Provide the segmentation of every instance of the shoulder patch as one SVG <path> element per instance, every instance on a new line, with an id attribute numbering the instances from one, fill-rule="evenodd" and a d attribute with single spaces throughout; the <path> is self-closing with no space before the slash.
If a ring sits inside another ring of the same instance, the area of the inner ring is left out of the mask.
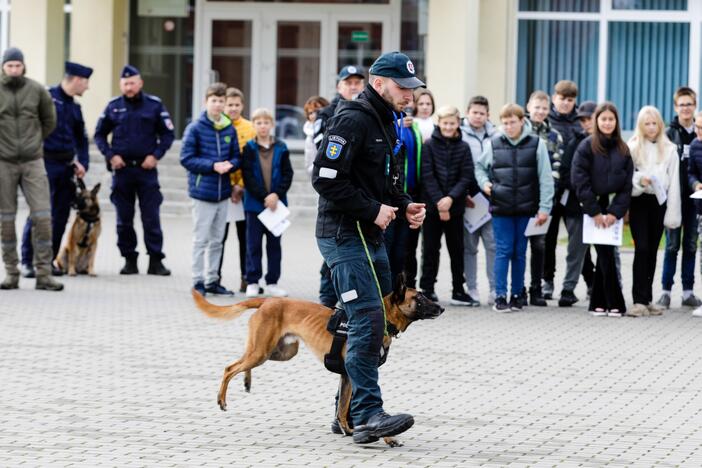
<path id="1" fill-rule="evenodd" d="M 328 137 L 328 141 L 338 143 L 343 146 L 348 142 L 342 137 L 337 135 L 331 135 Z"/>
<path id="2" fill-rule="evenodd" d="M 161 101 L 161 99 L 159 97 L 152 95 L 144 93 L 147 98 L 160 103 Z"/>
<path id="3" fill-rule="evenodd" d="M 325 156 L 330 160 L 334 160 L 338 159 L 343 149 L 343 144 L 332 142 L 334 141 L 329 141 L 326 148 L 325 152 Z M 331 140 L 331 136 L 329 139 Z"/>

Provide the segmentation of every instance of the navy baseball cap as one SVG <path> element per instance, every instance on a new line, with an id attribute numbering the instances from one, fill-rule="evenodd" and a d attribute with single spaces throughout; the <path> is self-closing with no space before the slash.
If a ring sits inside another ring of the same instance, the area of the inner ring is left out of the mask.
<path id="1" fill-rule="evenodd" d="M 65 61 L 65 73 L 68 75 L 76 76 L 84 78 L 90 78 L 93 72 L 93 69 L 89 67 L 73 62 Z"/>
<path id="2" fill-rule="evenodd" d="M 590 117 L 595 111 L 597 104 L 593 101 L 584 101 L 578 106 L 577 113 L 577 118 Z"/>
<path id="3" fill-rule="evenodd" d="M 338 77 L 338 81 L 342 81 L 347 79 L 353 76 L 357 76 L 365 80 L 365 74 L 363 68 L 359 66 L 349 65 L 342 68 L 339 72 Z"/>
<path id="4" fill-rule="evenodd" d="M 424 82 L 418 79 L 415 74 L 415 68 L 408 56 L 400 52 L 396 51 L 381 55 L 372 65 L 369 72 L 372 75 L 390 78 L 397 83 L 400 87 L 412 89 L 425 86 Z"/>
<path id="5" fill-rule="evenodd" d="M 125 65 L 121 73 L 120 77 L 123 78 L 128 78 L 134 76 L 140 75 L 140 74 L 139 70 L 135 67 L 131 65 Z"/>

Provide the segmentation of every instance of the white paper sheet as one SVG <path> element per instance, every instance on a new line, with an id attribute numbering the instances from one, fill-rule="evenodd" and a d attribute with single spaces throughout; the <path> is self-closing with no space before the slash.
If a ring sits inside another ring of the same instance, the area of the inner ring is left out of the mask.
<path id="1" fill-rule="evenodd" d="M 266 228 L 270 231 L 278 238 L 291 224 L 289 220 L 287 219 L 290 213 L 289 209 L 279 199 L 275 212 L 267 208 L 257 216 L 258 218 Z"/>
<path id="2" fill-rule="evenodd" d="M 650 177 L 652 188 L 654 189 L 655 195 L 659 204 L 659 205 L 663 205 L 667 199 L 667 195 L 666 191 L 660 181 L 654 176 Z"/>
<path id="3" fill-rule="evenodd" d="M 537 218 L 535 217 L 531 218 L 528 223 L 524 235 L 527 237 L 539 235 L 545 235 L 547 232 L 552 219 L 550 215 L 546 222 L 538 227 L 536 224 Z"/>
<path id="4" fill-rule="evenodd" d="M 587 215 L 583 215 L 583 244 L 589 244 L 622 246 L 623 224 L 623 220 L 621 219 L 617 220 L 613 225 L 607 228 L 599 228 L 595 226 L 594 220 L 595 219 Z"/>
<path id="5" fill-rule="evenodd" d="M 698 190 L 700 191 L 697 191 L 692 194 L 691 194 L 689 198 L 696 199 L 702 199 L 702 190 Z"/>
<path id="6" fill-rule="evenodd" d="M 227 222 L 232 223 L 245 220 L 245 215 L 243 205 L 243 200 L 236 203 L 230 200 L 228 208 L 227 218 Z"/>
<path id="7" fill-rule="evenodd" d="M 491 219 L 491 215 L 489 212 L 489 202 L 481 192 L 472 198 L 476 206 L 473 208 L 465 208 L 464 213 L 464 227 L 471 233 L 473 233 Z"/>
<path id="8" fill-rule="evenodd" d="M 566 206 L 568 201 L 570 192 L 569 189 L 565 189 L 559 201 L 561 205 Z"/>

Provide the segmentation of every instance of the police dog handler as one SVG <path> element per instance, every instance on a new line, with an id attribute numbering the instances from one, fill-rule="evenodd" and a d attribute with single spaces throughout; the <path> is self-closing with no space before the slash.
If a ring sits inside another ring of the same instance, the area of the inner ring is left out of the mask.
<path id="1" fill-rule="evenodd" d="M 406 431 L 415 423 L 410 414 L 390 415 L 384 412 L 378 377 L 379 354 L 385 330 L 384 308 L 382 298 L 392 290 L 389 262 L 383 242 L 383 232 L 397 216 L 405 217 L 413 229 L 418 229 L 425 220 L 425 204 L 413 203 L 408 195 L 398 191 L 393 181 L 400 177 L 400 168 L 396 161 L 402 148 L 399 126 L 402 118 L 402 110 L 410 101 L 414 89 L 425 85 L 415 75 L 414 65 L 405 54 L 392 52 L 380 56 L 369 69 L 369 82 L 356 101 L 342 101 L 329 123 L 314 164 L 313 186 L 320 195 L 316 231 L 318 247 L 331 270 L 335 290 L 347 314 L 349 327 L 345 365 L 352 383 L 353 393 L 350 409 L 354 428 L 354 443 L 368 443 Z"/>

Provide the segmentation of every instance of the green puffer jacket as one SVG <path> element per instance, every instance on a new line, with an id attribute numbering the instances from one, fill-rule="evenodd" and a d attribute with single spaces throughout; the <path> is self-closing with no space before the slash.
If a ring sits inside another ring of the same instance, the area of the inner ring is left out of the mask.
<path id="1" fill-rule="evenodd" d="M 43 141 L 56 126 L 56 114 L 54 104 L 48 91 L 39 83 L 23 76 L 14 84 L 12 78 L 2 73 L 0 80 L 0 159 L 5 161 L 14 162 L 28 161 L 43 158 Z"/>

